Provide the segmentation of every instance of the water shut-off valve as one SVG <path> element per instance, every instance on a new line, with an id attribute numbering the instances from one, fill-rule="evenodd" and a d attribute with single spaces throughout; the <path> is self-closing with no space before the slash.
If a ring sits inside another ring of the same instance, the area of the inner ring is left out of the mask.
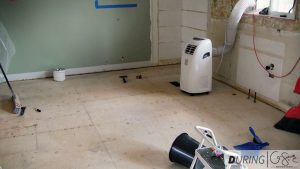
<path id="1" fill-rule="evenodd" d="M 275 65 L 271 63 L 271 64 L 266 66 L 265 69 L 269 72 L 269 76 L 270 78 L 274 78 L 274 74 L 273 74 L 268 71 L 273 70 L 274 70 L 275 66 Z"/>

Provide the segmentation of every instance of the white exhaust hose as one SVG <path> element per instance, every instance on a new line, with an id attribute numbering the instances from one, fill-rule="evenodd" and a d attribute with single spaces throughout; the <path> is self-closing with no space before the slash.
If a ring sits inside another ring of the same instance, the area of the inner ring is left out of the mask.
<path id="1" fill-rule="evenodd" d="M 236 35 L 238 27 L 238 25 L 245 11 L 250 7 L 256 6 L 254 5 L 256 4 L 255 0 L 239 0 L 233 9 L 231 14 L 227 22 L 226 30 L 225 35 L 225 40 L 223 45 L 215 48 L 213 48 L 213 56 L 221 55 L 222 54 L 223 55 L 227 53 L 232 49 L 235 42 Z"/>

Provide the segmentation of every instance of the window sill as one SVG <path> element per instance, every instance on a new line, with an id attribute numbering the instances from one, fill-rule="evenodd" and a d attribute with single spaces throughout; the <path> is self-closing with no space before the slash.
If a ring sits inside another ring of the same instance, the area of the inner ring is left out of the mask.
<path id="1" fill-rule="evenodd" d="M 251 15 L 255 14 L 253 15 L 262 17 L 271 18 L 279 19 L 290 20 L 296 20 L 295 15 L 296 14 L 285 14 L 286 17 L 282 16 L 281 17 L 282 13 L 272 13 L 267 15 L 263 15 L 259 14 L 259 11 L 248 11 L 250 12 L 246 12 L 245 15 Z"/>

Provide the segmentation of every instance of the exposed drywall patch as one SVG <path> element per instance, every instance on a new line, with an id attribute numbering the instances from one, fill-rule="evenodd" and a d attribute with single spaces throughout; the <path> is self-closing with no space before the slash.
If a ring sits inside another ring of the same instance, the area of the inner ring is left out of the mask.
<path id="1" fill-rule="evenodd" d="M 257 63 L 256 58 L 252 50 L 245 49 L 240 47 L 239 52 L 237 71 L 237 83 L 245 87 L 250 88 L 263 95 L 276 101 L 279 101 L 280 87 L 281 79 L 268 77 L 268 75 Z M 271 63 L 275 65 L 275 69 L 272 73 L 278 74 L 282 74 L 282 70 L 283 60 L 281 59 L 275 58 L 271 56 L 260 54 L 260 58 L 263 64 L 267 65 Z"/>
<path id="2" fill-rule="evenodd" d="M 263 38 L 257 37 L 256 39 L 255 37 L 256 49 L 259 51 L 280 57 L 284 57 L 285 55 L 285 44 L 281 42 L 271 40 Z M 252 36 L 241 34 L 240 37 L 240 45 L 248 48 L 253 49 L 253 43 Z"/>
<path id="3" fill-rule="evenodd" d="M 211 5 L 212 9 L 211 10 L 211 14 L 212 18 L 219 19 L 225 19 L 229 17 L 230 13 L 233 8 L 235 4 L 238 0 L 214 0 Z"/>

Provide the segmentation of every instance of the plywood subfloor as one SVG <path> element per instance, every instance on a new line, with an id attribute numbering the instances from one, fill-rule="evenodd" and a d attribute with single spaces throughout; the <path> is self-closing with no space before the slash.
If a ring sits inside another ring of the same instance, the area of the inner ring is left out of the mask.
<path id="1" fill-rule="evenodd" d="M 179 65 L 169 66 L 110 72 L 69 77 L 65 82 L 55 82 L 50 79 L 45 79 L 14 82 L 13 87 L 20 95 L 23 104 L 27 106 L 26 114 L 22 117 L 17 117 L 13 114 L 8 113 L 10 106 L 8 89 L 2 83 L 0 87 L 1 104 L 0 117 L 0 165 L 4 169 L 139 169 L 161 169 L 168 168 L 181 169 L 181 166 L 170 163 L 168 159 L 168 151 L 173 141 L 180 133 L 185 132 L 197 139 L 200 138 L 193 128 L 198 124 L 213 129 L 220 142 L 230 148 L 236 144 L 242 143 L 252 140 L 248 131 L 249 126 L 254 127 L 263 140 L 270 142 L 270 149 L 300 149 L 300 136 L 274 129 L 273 125 L 283 116 L 282 112 L 260 102 L 256 103 L 246 99 L 247 96 L 221 83 L 214 81 L 213 86 L 213 92 L 208 95 L 194 96 L 192 97 L 183 93 L 176 87 L 168 83 L 179 79 Z M 128 84 L 123 84 L 119 76 L 129 75 Z M 135 79 L 140 73 L 144 79 Z M 36 108 L 41 109 L 41 112 L 35 112 Z"/>

